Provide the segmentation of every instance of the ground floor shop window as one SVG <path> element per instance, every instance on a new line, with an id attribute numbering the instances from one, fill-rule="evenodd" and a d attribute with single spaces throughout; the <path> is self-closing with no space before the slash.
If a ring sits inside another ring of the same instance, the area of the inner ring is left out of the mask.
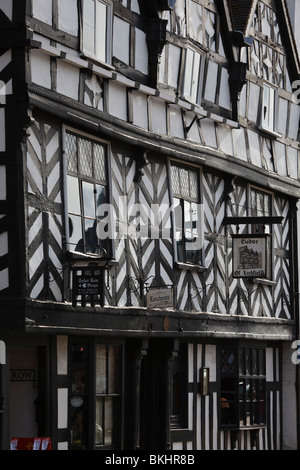
<path id="1" fill-rule="evenodd" d="M 266 364 L 265 349 L 261 348 L 240 346 L 241 347 L 224 347 L 220 348 L 220 415 L 222 427 L 234 427 L 255 426 L 264 425 L 266 421 L 265 398 L 266 372 Z"/>
<path id="2" fill-rule="evenodd" d="M 70 414 L 71 448 L 91 449 L 96 448 L 116 448 L 120 445 L 121 411 L 122 371 L 121 363 L 122 345 L 118 344 L 97 344 L 92 341 L 76 342 L 71 345 L 70 360 L 71 391 L 70 396 Z"/>

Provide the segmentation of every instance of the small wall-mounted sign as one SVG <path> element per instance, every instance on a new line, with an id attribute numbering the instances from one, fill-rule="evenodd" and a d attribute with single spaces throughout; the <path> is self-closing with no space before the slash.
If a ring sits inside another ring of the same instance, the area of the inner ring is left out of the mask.
<path id="1" fill-rule="evenodd" d="M 147 304 L 147 308 L 156 308 L 173 307 L 173 289 L 171 288 L 150 288 L 146 296 Z"/>
<path id="2" fill-rule="evenodd" d="M 270 250 L 268 241 L 270 240 L 270 234 L 256 234 L 254 235 L 233 235 L 233 277 L 238 278 L 246 277 L 247 278 L 255 277 L 262 278 L 268 278 L 268 268 L 269 264 L 268 261 L 270 254 Z"/>
<path id="3" fill-rule="evenodd" d="M 82 275 L 80 276 L 74 276 L 74 285 L 73 287 L 76 295 L 98 295 L 100 292 L 100 284 L 101 280 L 100 276 L 90 275 Z"/>

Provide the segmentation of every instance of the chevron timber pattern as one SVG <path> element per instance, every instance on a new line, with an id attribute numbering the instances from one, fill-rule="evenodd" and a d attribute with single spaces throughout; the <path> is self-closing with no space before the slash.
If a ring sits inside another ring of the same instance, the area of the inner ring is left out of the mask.
<path id="1" fill-rule="evenodd" d="M 31 133 L 27 143 L 27 189 L 28 205 L 27 209 L 28 239 L 28 285 L 30 298 L 62 300 L 62 292 L 62 214 L 61 181 L 60 138 L 58 129 L 42 122 L 36 122 L 31 128 Z"/>

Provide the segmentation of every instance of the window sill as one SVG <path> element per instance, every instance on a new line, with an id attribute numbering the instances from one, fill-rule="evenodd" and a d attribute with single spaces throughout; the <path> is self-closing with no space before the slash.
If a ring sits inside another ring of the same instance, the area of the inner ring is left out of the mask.
<path id="1" fill-rule="evenodd" d="M 270 129 L 268 129 L 260 125 L 259 127 L 258 125 L 258 129 L 263 132 L 275 138 L 281 138 L 282 136 L 282 134 L 276 132 Z"/>
<path id="2" fill-rule="evenodd" d="M 96 264 L 99 266 L 112 266 L 119 265 L 117 261 L 110 258 L 105 258 L 98 255 L 88 254 L 83 253 L 74 251 L 67 251 L 66 254 L 67 261 L 77 266 L 86 266 L 92 264 Z"/>
<path id="3" fill-rule="evenodd" d="M 174 267 L 181 270 L 187 270 L 200 272 L 204 272 L 208 269 L 204 267 L 199 265 L 186 263 L 180 262 L 175 262 Z"/>
<path id="4" fill-rule="evenodd" d="M 88 54 L 83 52 L 82 54 L 81 52 L 80 58 L 81 58 L 91 63 L 102 67 L 110 70 L 115 71 L 115 67 L 112 65 L 94 57 L 89 55 Z"/>

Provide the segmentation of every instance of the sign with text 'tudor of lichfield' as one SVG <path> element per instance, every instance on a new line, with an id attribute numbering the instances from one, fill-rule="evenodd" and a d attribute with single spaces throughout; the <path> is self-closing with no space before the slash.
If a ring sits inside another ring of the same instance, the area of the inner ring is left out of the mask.
<path id="1" fill-rule="evenodd" d="M 238 278 L 251 278 L 255 277 L 262 278 L 268 278 L 268 268 L 269 246 L 268 242 L 270 235 L 264 234 L 259 234 L 255 235 L 232 235 L 233 247 L 233 277 Z"/>

